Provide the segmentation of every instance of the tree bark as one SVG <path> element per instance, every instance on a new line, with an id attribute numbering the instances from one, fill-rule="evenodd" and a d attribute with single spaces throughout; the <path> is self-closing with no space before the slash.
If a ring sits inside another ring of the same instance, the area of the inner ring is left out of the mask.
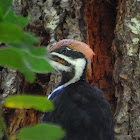
<path id="1" fill-rule="evenodd" d="M 115 140 L 138 140 L 140 137 L 138 132 L 140 131 L 140 113 L 139 104 L 140 98 L 139 94 L 140 90 L 139 82 L 140 78 L 140 51 L 139 47 L 140 29 L 140 0 L 74 0 L 31 0 L 33 1 L 25 0 L 14 0 L 13 5 L 14 10 L 17 15 L 30 16 L 30 21 L 25 30 L 33 32 L 41 38 L 39 45 L 44 45 L 48 47 L 61 39 L 68 38 L 74 39 L 88 43 L 96 54 L 93 60 L 90 73 L 88 75 L 88 81 L 92 84 L 98 86 L 105 94 L 108 101 L 110 102 L 112 110 L 115 114 L 114 116 L 115 122 Z M 26 81 L 21 73 L 11 70 L 3 68 L 0 68 L 0 91 L 2 100 L 7 96 L 11 94 L 24 93 L 30 94 L 49 95 L 59 81 L 60 76 L 55 74 L 37 74 L 36 81 L 32 84 Z M 23 110 L 3 108 L 3 113 L 10 135 L 13 135 L 22 127 L 39 122 L 42 113 L 34 110 Z"/>
<path id="2" fill-rule="evenodd" d="M 115 36 L 114 45 L 113 44 L 115 55 L 116 55 L 115 60 L 114 70 L 113 72 L 115 84 L 115 95 L 117 98 L 117 106 L 115 116 L 115 125 L 116 139 L 119 140 L 136 140 L 140 139 L 140 85 L 140 13 L 140 1 L 138 0 L 128 0 L 126 1 L 120 0 L 118 4 L 118 11 L 116 28 L 115 32 Z"/>
<path id="3" fill-rule="evenodd" d="M 112 41 L 114 38 L 115 21 L 116 15 L 116 8 L 117 4 L 116 1 L 110 2 L 112 1 L 92 0 L 88 0 L 86 4 L 85 13 L 85 18 L 87 22 L 88 26 L 88 38 L 89 44 L 92 48 L 94 50 L 95 54 L 93 61 L 92 71 L 92 75 L 90 78 L 91 83 L 96 86 L 100 88 L 105 94 L 107 99 L 110 103 L 112 108 L 112 111 L 115 112 L 116 104 L 116 100 L 114 94 L 114 88 L 113 75 L 112 73 L 114 65 L 114 57 L 111 46 L 112 46 Z"/>

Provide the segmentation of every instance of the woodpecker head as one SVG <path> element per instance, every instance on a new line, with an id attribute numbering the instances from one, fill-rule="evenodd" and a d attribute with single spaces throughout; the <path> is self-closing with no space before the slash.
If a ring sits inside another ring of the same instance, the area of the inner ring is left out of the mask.
<path id="1" fill-rule="evenodd" d="M 94 53 L 90 48 L 88 45 L 83 42 L 78 41 L 70 39 L 65 39 L 58 42 L 49 49 L 49 54 L 50 52 L 51 56 L 50 62 L 53 67 L 62 74 L 62 79 L 61 84 L 65 86 L 66 86 L 77 81 L 81 79 L 85 79 L 87 65 L 90 65 L 92 57 L 93 57 Z"/>

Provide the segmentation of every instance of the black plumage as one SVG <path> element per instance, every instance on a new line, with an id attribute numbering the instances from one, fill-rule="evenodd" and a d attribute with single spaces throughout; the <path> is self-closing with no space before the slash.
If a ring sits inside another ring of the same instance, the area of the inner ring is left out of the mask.
<path id="1" fill-rule="evenodd" d="M 96 87 L 92 86 L 84 81 L 82 80 L 70 85 L 67 87 L 63 88 L 60 90 L 56 91 L 51 98 L 55 106 L 55 110 L 51 112 L 46 112 L 42 118 L 43 123 L 44 122 L 49 122 L 57 124 L 59 124 L 66 130 L 67 134 L 65 138 L 62 140 L 113 140 L 113 128 L 112 115 L 110 110 L 110 106 L 108 102 L 106 100 L 103 93 Z"/>

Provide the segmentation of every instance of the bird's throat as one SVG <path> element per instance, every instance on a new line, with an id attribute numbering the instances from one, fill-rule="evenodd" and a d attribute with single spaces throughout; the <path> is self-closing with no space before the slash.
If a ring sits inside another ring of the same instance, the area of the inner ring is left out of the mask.
<path id="1" fill-rule="evenodd" d="M 83 70 L 85 71 L 82 71 L 81 75 L 79 72 L 78 77 L 75 70 L 76 69 L 72 69 L 72 71 L 70 72 L 63 72 L 62 74 L 62 78 L 60 84 L 59 82 L 59 86 L 63 86 L 62 85 L 65 87 L 69 85 L 77 82 L 81 80 L 84 81 L 82 80 L 86 80 L 86 69 Z"/>

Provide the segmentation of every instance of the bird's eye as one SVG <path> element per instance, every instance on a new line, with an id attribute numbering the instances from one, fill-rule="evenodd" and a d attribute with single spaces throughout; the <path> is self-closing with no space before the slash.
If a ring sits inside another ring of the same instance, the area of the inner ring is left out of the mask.
<path id="1" fill-rule="evenodd" d="M 68 48 L 63 48 L 61 51 L 62 54 L 66 54 L 68 50 L 66 49 Z"/>

